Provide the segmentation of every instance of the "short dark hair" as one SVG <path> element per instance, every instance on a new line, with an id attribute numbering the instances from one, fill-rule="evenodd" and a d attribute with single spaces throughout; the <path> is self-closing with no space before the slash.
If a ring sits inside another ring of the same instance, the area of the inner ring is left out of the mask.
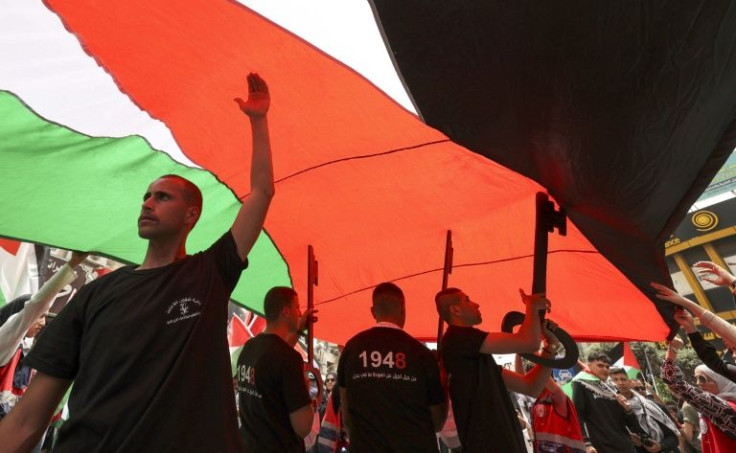
<path id="1" fill-rule="evenodd" d="M 391 315 L 400 313 L 405 304 L 404 294 L 398 286 L 389 282 L 384 282 L 375 287 L 372 294 L 372 303 L 374 310 L 379 315 Z"/>
<path id="2" fill-rule="evenodd" d="M 457 288 L 451 287 L 440 291 L 436 294 L 435 298 L 436 308 L 441 318 L 446 322 L 450 323 L 450 307 L 454 303 L 448 303 L 446 297 L 447 296 L 461 294 L 463 291 Z"/>
<path id="3" fill-rule="evenodd" d="M 599 361 L 603 362 L 610 365 L 610 359 L 607 354 L 606 354 L 602 352 L 593 352 L 588 355 L 587 361 L 588 359 L 588 362 Z"/>
<path id="4" fill-rule="evenodd" d="M 625 369 L 621 367 L 612 367 L 611 369 L 610 367 L 609 375 L 620 374 L 624 374 L 628 379 L 628 375 Z"/>
<path id="5" fill-rule="evenodd" d="M 272 322 L 277 320 L 283 308 L 291 304 L 293 300 L 297 297 L 296 291 L 289 287 L 278 286 L 270 289 L 267 293 L 264 300 L 264 316 L 267 322 Z"/>
<path id="6" fill-rule="evenodd" d="M 201 215 L 203 204 L 203 199 L 202 194 L 198 186 L 189 180 L 179 175 L 173 174 L 165 174 L 157 179 L 174 179 L 182 183 L 184 187 L 183 193 L 186 201 L 191 205 L 197 207 L 200 214 Z"/>

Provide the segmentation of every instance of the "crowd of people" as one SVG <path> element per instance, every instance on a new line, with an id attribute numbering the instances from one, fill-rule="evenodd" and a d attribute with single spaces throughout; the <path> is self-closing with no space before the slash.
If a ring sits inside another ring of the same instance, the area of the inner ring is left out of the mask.
<path id="1" fill-rule="evenodd" d="M 324 392 L 311 396 L 302 357 L 294 348 L 307 323 L 316 321 L 316 310 L 301 311 L 298 293 L 285 286 L 270 289 L 263 302 L 266 330 L 246 343 L 237 359 L 235 399 L 226 335 L 227 304 L 265 220 L 275 190 L 267 118 L 271 98 L 265 80 L 251 72 L 247 100 L 235 99 L 249 121 L 252 135 L 251 189 L 231 227 L 205 251 L 188 256 L 185 243 L 202 210 L 202 194 L 193 183 L 177 175 L 165 175 L 153 181 L 145 192 L 138 222 L 138 235 L 149 242 L 143 263 L 124 267 L 85 285 L 36 340 L 55 295 L 70 281 L 86 254 L 77 252 L 33 297 L 8 304 L 0 313 L 0 453 L 40 451 L 48 427 L 67 391 L 69 416 L 58 433 L 53 450 L 59 452 L 353 452 L 583 452 L 587 453 L 662 452 L 736 452 L 736 367 L 723 361 L 713 346 L 702 338 L 693 317 L 722 337 L 729 347 L 736 347 L 736 328 L 666 287 L 653 283 L 659 298 L 682 307 L 675 316 L 704 364 L 695 369 L 695 386 L 685 381 L 675 362 L 683 342 L 672 340 L 661 373 L 673 393 L 686 402 L 681 421 L 621 369 L 612 369 L 606 354 L 591 354 L 582 368 L 586 378 L 574 380 L 571 400 L 551 377 L 551 368 L 541 365 L 514 371 L 496 364 L 493 354 L 534 354 L 547 359 L 558 356 L 557 324 L 544 317 L 553 304 L 542 294 L 519 294 L 526 313 L 516 332 L 489 332 L 476 328 L 483 322 L 479 304 L 460 288 L 448 288 L 435 295 L 437 314 L 449 326 L 436 353 L 403 330 L 408 315 L 402 288 L 388 281 L 375 286 L 370 313 L 376 325 L 353 336 L 343 347 L 336 371 L 326 375 Z M 711 262 L 696 264 L 704 280 L 736 289 L 734 275 Z M 532 410 L 522 411 L 516 395 L 527 395 Z"/>

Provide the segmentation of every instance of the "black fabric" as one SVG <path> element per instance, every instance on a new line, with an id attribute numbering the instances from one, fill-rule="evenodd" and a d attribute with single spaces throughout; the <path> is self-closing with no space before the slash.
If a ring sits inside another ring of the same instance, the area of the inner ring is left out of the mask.
<path id="1" fill-rule="evenodd" d="M 24 307 L 26 302 L 31 298 L 31 294 L 28 294 L 17 297 L 10 302 L 0 308 L 0 326 L 2 326 L 12 315 L 21 311 Z"/>
<path id="2" fill-rule="evenodd" d="M 636 450 L 630 438 L 629 432 L 638 433 L 642 432 L 633 412 L 627 414 L 615 398 L 616 391 L 599 381 L 587 381 L 577 380 L 572 383 L 573 393 L 573 400 L 581 427 L 582 432 L 585 440 L 592 443 L 599 453 L 634 453 Z"/>
<path id="3" fill-rule="evenodd" d="M 594 246 L 646 294 L 653 295 L 648 282 L 670 280 L 662 251 L 665 242 L 736 146 L 736 58 L 736 7 L 728 0 L 715 0 L 704 3 L 666 0 L 634 2 L 459 0 L 371 0 L 384 38 L 409 95 L 424 121 L 447 135 L 452 141 L 541 183 L 566 210 L 569 217 Z M 650 298 L 674 329 L 673 305 Z"/>
<path id="4" fill-rule="evenodd" d="M 697 332 L 690 334 L 688 334 L 691 344 L 695 350 L 698 357 L 704 364 L 717 373 L 729 379 L 734 382 L 736 382 L 736 366 L 724 362 L 717 352 L 714 346 L 703 338 L 701 332 Z"/>
<path id="5" fill-rule="evenodd" d="M 51 324 L 24 362 L 46 374 L 75 381 L 69 400 L 70 418 L 61 428 L 56 452 L 139 452 L 143 451 L 212 452 L 241 451 L 243 445 L 238 431 L 226 332 L 227 320 L 227 303 L 245 265 L 239 258 L 234 240 L 229 231 L 206 251 L 157 269 L 135 270 L 133 266 L 124 267 L 84 286 Z"/>
<path id="6" fill-rule="evenodd" d="M 291 425 L 289 414 L 311 403 L 305 378 L 304 363 L 299 353 L 276 334 L 262 333 L 245 343 L 238 360 L 238 393 L 240 412 L 241 428 L 247 452 L 300 453 L 305 451 L 303 439 L 296 434 Z"/>
<path id="7" fill-rule="evenodd" d="M 401 329 L 389 327 L 377 326 L 357 334 L 346 343 L 338 363 L 338 386 L 346 389 L 351 423 L 350 436 L 350 451 L 355 453 L 372 452 L 437 452 L 437 442 L 429 406 L 441 404 L 445 401 L 437 362 L 430 351 L 423 345 Z"/>
<path id="8" fill-rule="evenodd" d="M 518 419 L 502 378 L 501 367 L 496 364 L 492 355 L 480 353 L 480 348 L 488 333 L 472 327 L 460 327 L 450 325 L 443 337 L 441 349 L 442 360 L 448 375 L 453 412 L 464 453 L 483 452 L 525 453 L 527 451 Z"/>

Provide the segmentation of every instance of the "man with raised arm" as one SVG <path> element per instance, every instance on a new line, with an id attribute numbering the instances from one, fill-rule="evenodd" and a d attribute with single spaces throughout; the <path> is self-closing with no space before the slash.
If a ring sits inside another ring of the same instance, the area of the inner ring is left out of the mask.
<path id="1" fill-rule="evenodd" d="M 482 322 L 479 305 L 460 289 L 449 288 L 437 294 L 435 301 L 440 316 L 449 326 L 442 339 L 441 355 L 448 378 L 452 407 L 463 452 L 468 453 L 493 451 L 513 453 L 523 453 L 527 451 L 518 420 L 506 389 L 535 397 L 540 394 L 550 375 L 551 369 L 537 366 L 525 376 L 496 365 L 492 354 L 529 353 L 539 350 L 542 334 L 540 311 L 548 310 L 551 304 L 543 294 L 527 295 L 521 292 L 522 299 L 526 307 L 525 318 L 517 333 L 485 332 L 474 327 Z M 545 348 L 543 355 L 547 357 L 555 357 L 557 339 Z M 555 338 L 550 331 L 549 338 Z"/>
<path id="2" fill-rule="evenodd" d="M 84 286 L 50 326 L 27 359 L 28 365 L 39 370 L 22 400 L 0 424 L 0 451 L 27 451 L 36 444 L 64 393 L 74 380 L 69 402 L 70 417 L 60 431 L 55 452 L 135 452 L 146 451 L 219 452 L 242 451 L 243 443 L 238 430 L 226 335 L 228 299 L 247 263 L 247 256 L 260 233 L 274 190 L 272 164 L 266 115 L 271 100 L 266 84 L 257 74 L 248 74 L 248 100 L 235 99 L 243 113 L 249 118 L 252 135 L 251 187 L 231 228 L 207 250 L 188 256 L 184 245 L 202 210 L 202 196 L 195 184 L 179 176 L 167 175 L 153 181 L 144 194 L 137 234 L 149 243 L 142 265 L 124 267 Z"/>

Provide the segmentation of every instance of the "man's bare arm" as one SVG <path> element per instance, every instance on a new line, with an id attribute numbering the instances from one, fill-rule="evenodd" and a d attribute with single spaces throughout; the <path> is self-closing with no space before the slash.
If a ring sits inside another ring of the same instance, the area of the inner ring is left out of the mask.
<path id="1" fill-rule="evenodd" d="M 302 438 L 306 437 L 310 433 L 314 415 L 312 404 L 310 403 L 294 411 L 289 414 L 291 426 L 297 435 Z"/>
<path id="2" fill-rule="evenodd" d="M 525 318 L 517 333 L 489 332 L 480 347 L 480 352 L 486 354 L 531 353 L 538 350 L 541 340 L 541 324 L 540 311 L 545 311 L 549 309 L 551 304 L 543 294 L 526 295 L 520 290 L 523 302 L 526 304 Z"/>
<path id="3" fill-rule="evenodd" d="M 251 192 L 243 198 L 241 207 L 232 226 L 231 231 L 236 243 L 239 255 L 244 261 L 257 239 L 264 223 L 271 200 L 275 192 L 272 160 L 267 119 L 267 113 L 270 106 L 270 95 L 265 81 L 256 74 L 252 73 L 248 75 L 249 92 L 247 101 L 236 98 L 239 107 L 250 119 L 252 135 L 252 151 L 250 185 Z"/>
<path id="4" fill-rule="evenodd" d="M 551 375 L 551 368 L 547 368 L 537 364 L 529 373 L 523 375 L 504 368 L 502 371 L 502 377 L 507 388 L 512 391 L 534 397 L 538 397 Z M 552 359 L 552 356 L 547 357 Z"/>
<path id="5" fill-rule="evenodd" d="M 551 369 L 537 365 L 529 373 L 523 374 L 504 369 L 501 374 L 508 389 L 537 398 L 544 388 L 550 382 Z M 541 356 L 549 359 L 555 357 L 556 352 L 560 345 L 559 340 L 555 334 L 558 327 L 553 321 L 546 319 L 543 323 L 541 330 L 545 340 L 545 347 L 542 349 Z"/>
<path id="6" fill-rule="evenodd" d="M 0 453 L 13 452 L 29 452 L 37 445 L 48 426 L 57 407 L 70 385 L 71 381 L 53 377 L 39 372 L 33 378 L 25 393 L 13 410 L 0 422 Z"/>
<path id="7" fill-rule="evenodd" d="M 430 412 L 435 432 L 441 431 L 446 421 L 448 413 L 448 405 L 446 402 L 439 404 L 430 406 Z"/>
<path id="8" fill-rule="evenodd" d="M 342 424 L 349 433 L 351 428 L 351 421 L 348 408 L 349 409 L 347 397 L 347 389 L 344 387 L 339 387 L 340 402 L 340 406 L 341 418 Z"/>

